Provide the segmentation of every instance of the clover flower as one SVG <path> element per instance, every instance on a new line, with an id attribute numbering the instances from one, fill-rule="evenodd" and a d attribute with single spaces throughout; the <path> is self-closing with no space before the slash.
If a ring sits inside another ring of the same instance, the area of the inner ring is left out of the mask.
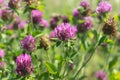
<path id="1" fill-rule="evenodd" d="M 101 1 L 96 9 L 96 11 L 98 14 L 102 14 L 110 12 L 112 9 L 112 5 L 109 3 L 105 1 Z"/>
<path id="2" fill-rule="evenodd" d="M 68 23 L 62 23 L 62 24 L 57 26 L 54 30 L 56 32 L 54 32 L 56 37 L 63 41 L 65 41 L 71 38 L 75 37 L 75 36 L 77 32 L 77 31 L 76 27 L 71 25 Z"/>
<path id="3" fill-rule="evenodd" d="M 96 74 L 96 78 L 99 80 L 107 80 L 107 76 L 105 72 L 103 71 L 98 71 Z"/>
<path id="4" fill-rule="evenodd" d="M 33 37 L 30 35 L 26 36 L 21 42 L 21 44 L 22 48 L 28 51 L 33 51 L 35 48 L 35 41 L 34 37 Z"/>
<path id="5" fill-rule="evenodd" d="M 25 76 L 30 74 L 33 73 L 34 69 L 32 65 L 32 63 L 31 56 L 28 54 L 23 54 L 19 55 L 16 59 L 16 63 L 17 67 L 16 70 L 17 74 L 21 76 Z"/>

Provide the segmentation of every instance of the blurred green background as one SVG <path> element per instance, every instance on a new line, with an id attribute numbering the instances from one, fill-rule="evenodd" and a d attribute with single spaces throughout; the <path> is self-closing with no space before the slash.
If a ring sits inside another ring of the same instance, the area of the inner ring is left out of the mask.
<path id="1" fill-rule="evenodd" d="M 58 13 L 62 14 L 71 15 L 74 8 L 77 8 L 79 5 L 80 1 L 83 1 L 81 0 L 43 0 L 45 5 L 45 12 L 44 17 L 48 18 L 46 19 L 51 18 L 49 17 L 53 14 L 51 13 Z M 114 13 L 119 12 L 120 6 L 119 7 L 120 3 L 120 0 L 106 0 L 108 1 L 113 5 L 113 9 L 112 13 Z M 88 0 L 91 4 L 93 6 L 91 6 L 94 11 L 97 5 L 98 0 Z"/>

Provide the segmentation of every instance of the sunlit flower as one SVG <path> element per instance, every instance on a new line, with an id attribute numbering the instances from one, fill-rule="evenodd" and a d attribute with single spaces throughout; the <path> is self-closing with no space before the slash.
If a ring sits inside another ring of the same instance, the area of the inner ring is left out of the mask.
<path id="1" fill-rule="evenodd" d="M 109 3 L 105 1 L 101 1 L 98 6 L 96 10 L 97 13 L 101 14 L 102 13 L 106 13 L 111 11 L 112 9 L 112 5 Z"/>
<path id="2" fill-rule="evenodd" d="M 62 23 L 62 24 L 57 26 L 54 31 L 55 31 L 55 36 L 61 40 L 65 41 L 71 38 L 75 37 L 77 31 L 76 27 L 71 25 L 68 23 Z"/>

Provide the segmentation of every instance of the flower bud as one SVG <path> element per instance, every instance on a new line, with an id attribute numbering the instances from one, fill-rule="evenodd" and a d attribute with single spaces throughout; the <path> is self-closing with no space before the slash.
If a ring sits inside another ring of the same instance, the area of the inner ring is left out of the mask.
<path id="1" fill-rule="evenodd" d="M 10 0 L 8 4 L 9 7 L 14 9 L 18 8 L 19 2 L 19 0 Z"/>
<path id="2" fill-rule="evenodd" d="M 107 35 L 114 36 L 116 36 L 117 31 L 116 24 L 114 18 L 109 18 L 105 23 L 102 29 L 103 33 Z"/>
<path id="3" fill-rule="evenodd" d="M 1 14 L 1 18 L 5 21 L 9 20 L 13 18 L 13 16 L 10 10 L 2 10 Z"/>
<path id="4" fill-rule="evenodd" d="M 50 47 L 50 41 L 48 37 L 44 35 L 40 37 L 40 47 L 46 49 L 44 50 L 48 50 Z"/>

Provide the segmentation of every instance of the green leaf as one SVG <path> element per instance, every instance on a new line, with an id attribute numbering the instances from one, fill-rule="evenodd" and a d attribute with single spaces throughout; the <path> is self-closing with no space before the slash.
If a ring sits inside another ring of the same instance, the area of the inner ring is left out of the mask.
<path id="1" fill-rule="evenodd" d="M 58 47 L 61 43 L 61 41 L 57 41 L 56 46 Z"/>
<path id="2" fill-rule="evenodd" d="M 73 57 L 77 56 L 77 52 L 76 51 L 74 52 L 73 53 L 70 57 L 71 58 L 75 58 Z"/>
<path id="3" fill-rule="evenodd" d="M 100 46 L 103 41 L 104 43 L 104 41 L 106 38 L 106 36 L 102 36 L 98 42 L 98 46 Z"/>
<path id="4" fill-rule="evenodd" d="M 41 74 L 38 79 L 41 80 L 49 80 L 49 73 L 47 72 L 45 72 Z"/>
<path id="5" fill-rule="evenodd" d="M 38 31 L 34 31 L 32 34 L 35 38 L 37 37 L 41 37 L 39 36 L 43 35 L 40 30 L 36 30 Z"/>
<path id="6" fill-rule="evenodd" d="M 95 50 L 95 44 L 93 44 L 91 45 L 90 46 L 88 50 L 88 53 L 93 53 Z"/>
<path id="7" fill-rule="evenodd" d="M 48 62 L 46 62 L 45 65 L 46 66 L 48 71 L 49 71 L 49 73 L 53 74 L 57 74 L 57 70 L 56 66 L 55 66 L 52 64 Z"/>
<path id="8" fill-rule="evenodd" d="M 109 62 L 109 70 L 110 70 L 114 67 L 118 60 L 118 57 L 114 57 L 112 61 Z"/>

